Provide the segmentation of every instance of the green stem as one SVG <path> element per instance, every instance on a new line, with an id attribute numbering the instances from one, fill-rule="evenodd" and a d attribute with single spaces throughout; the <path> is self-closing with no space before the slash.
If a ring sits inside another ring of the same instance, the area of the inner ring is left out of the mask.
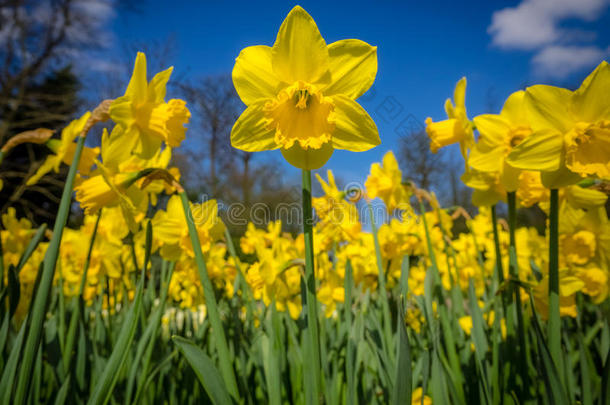
<path id="1" fill-rule="evenodd" d="M 504 275 L 500 244 L 497 220 L 496 204 L 491 207 L 494 241 L 496 260 L 496 270 L 499 283 L 502 284 L 504 281 Z"/>
<path id="2" fill-rule="evenodd" d="M 77 141 L 73 159 L 64 187 L 53 231 L 52 237 L 44 257 L 40 284 L 30 308 L 31 318 L 30 327 L 25 336 L 27 336 L 21 361 L 20 373 L 14 403 L 19 404 L 24 403 L 28 386 L 31 379 L 33 362 L 40 344 L 41 336 L 46 313 L 46 308 L 53 281 L 62 234 L 67 221 L 70 210 L 73 185 L 85 140 L 85 136 L 80 136 Z"/>
<path id="3" fill-rule="evenodd" d="M 355 340 L 352 335 L 353 333 L 352 298 L 353 280 L 351 262 L 348 260 L 346 264 L 344 283 L 344 290 L 345 294 L 344 305 L 345 316 L 347 328 L 347 345 L 345 366 L 346 368 L 347 391 L 346 396 L 347 400 L 346 404 L 353 404 L 357 403 L 357 393 L 355 377 L 355 360 L 356 355 L 355 350 Z"/>
<path id="4" fill-rule="evenodd" d="M 558 213 L 559 209 L 558 204 L 558 189 L 552 189 L 550 193 L 549 241 L 549 283 L 548 287 L 549 295 L 549 316 L 547 333 L 549 342 L 549 350 L 561 377 L 563 378 L 563 359 L 561 353 L 561 326 L 559 306 L 559 292 L 560 287 L 559 283 L 558 260 Z"/>
<path id="5" fill-rule="evenodd" d="M 521 375 L 524 388 L 528 386 L 527 380 L 528 378 L 527 372 L 526 347 L 525 337 L 526 335 L 521 302 L 521 289 L 519 281 L 519 275 L 517 258 L 515 233 L 516 229 L 516 192 L 507 192 L 509 223 L 509 271 L 511 282 L 510 290 L 512 296 L 514 292 L 514 299 L 513 303 L 516 311 L 517 321 L 517 332 L 519 344 L 518 349 Z"/>
<path id="6" fill-rule="evenodd" d="M 233 367 L 223 327 L 218 309 L 213 286 L 208 274 L 206 264 L 204 259 L 198 234 L 191 211 L 187 195 L 183 190 L 179 194 L 181 199 L 191 241 L 204 293 L 206 305 L 214 339 L 219 358 L 221 371 L 227 389 L 229 393 L 235 400 L 239 400 L 239 394 Z"/>
<path id="7" fill-rule="evenodd" d="M 394 352 L 391 347 L 392 341 L 392 323 L 389 305 L 389 300 L 387 292 L 385 271 L 383 267 L 381 251 L 378 238 L 378 232 L 377 228 L 371 203 L 367 201 L 369 215 L 371 223 L 371 227 L 376 255 L 376 260 L 378 271 L 378 278 L 379 288 L 378 288 L 381 300 L 382 307 L 384 332 L 387 350 L 390 357 Z"/>
<path id="8" fill-rule="evenodd" d="M 311 172 L 308 170 L 302 170 L 302 196 L 303 224 L 305 248 L 305 278 L 306 300 L 305 304 L 307 313 L 307 328 L 309 335 L 308 342 L 310 346 L 310 357 L 308 360 L 313 373 L 314 381 L 313 387 L 307 384 L 308 378 L 305 377 L 306 388 L 308 388 L 312 391 L 308 397 L 316 403 L 322 402 L 320 396 L 322 389 L 322 382 L 318 318 L 317 311 L 316 284 L 314 264 L 313 229 L 312 207 L 311 184 Z"/>
<path id="9" fill-rule="evenodd" d="M 2 242 L 1 237 L 0 238 L 0 290 L 1 292 L 4 288 L 4 258 Z M 0 230 L 1 232 L 1 227 Z"/>
<path id="10" fill-rule="evenodd" d="M 132 362 L 133 366 L 129 376 L 125 399 L 125 403 L 130 403 L 131 395 L 133 391 L 136 375 L 136 371 L 140 371 L 140 382 L 138 385 L 135 396 L 139 398 L 139 390 L 143 387 L 145 379 L 148 373 L 153 350 L 155 345 L 159 327 L 164 311 L 169 287 L 175 266 L 175 262 L 171 262 L 167 276 L 163 270 L 161 277 L 160 288 L 159 305 L 151 316 L 147 328 L 138 344 L 135 357 Z M 167 262 L 163 261 L 163 269 L 167 266 Z"/>
<path id="11" fill-rule="evenodd" d="M 64 371 L 64 377 L 67 377 L 71 369 L 69 365 L 76 335 L 76 330 L 80 316 L 80 311 L 81 307 L 80 302 L 85 287 L 91 256 L 97 233 L 98 226 L 102 215 L 102 210 L 100 210 L 97 217 L 92 233 L 86 258 L 84 265 L 83 272 L 79 289 L 78 296 L 73 298 L 72 303 L 72 312 L 64 349 L 63 355 L 62 355 Z"/>

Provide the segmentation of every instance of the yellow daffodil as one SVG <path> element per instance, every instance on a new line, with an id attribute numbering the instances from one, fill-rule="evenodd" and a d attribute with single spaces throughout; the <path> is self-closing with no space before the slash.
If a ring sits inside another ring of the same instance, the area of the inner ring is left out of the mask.
<path id="1" fill-rule="evenodd" d="M 473 120 L 480 135 L 469 155 L 468 162 L 474 169 L 484 172 L 495 172 L 500 173 L 500 180 L 507 191 L 516 191 L 519 185 L 519 178 L 520 170 L 515 168 L 506 162 L 505 158 L 514 148 L 531 134 L 531 129 L 525 113 L 524 103 L 525 91 L 519 91 L 510 95 L 506 101 L 500 114 L 487 114 L 476 116 Z"/>
<path id="2" fill-rule="evenodd" d="M 189 234 L 187 221 L 194 221 L 197 229 L 201 245 L 202 251 L 207 252 L 211 249 L 212 243 L 223 236 L 224 229 L 224 225 L 218 217 L 218 206 L 215 200 L 208 200 L 201 204 L 191 204 L 192 218 L 186 218 L 179 196 L 173 195 L 168 202 L 166 211 L 158 210 L 152 221 L 153 228 L 155 229 L 156 238 L 160 241 L 161 247 L 161 255 L 168 260 L 176 260 L 184 253 L 190 257 L 194 257 L 194 252 Z"/>
<path id="3" fill-rule="evenodd" d="M 53 152 L 38 169 L 36 173 L 28 179 L 27 185 L 31 185 L 35 184 L 46 174 L 52 170 L 57 173 L 62 162 L 67 165 L 71 165 L 76 148 L 74 141 L 82 132 L 92 113 L 86 112 L 83 116 L 78 119 L 73 121 L 66 127 L 62 130 L 61 139 L 50 139 L 45 143 Z M 88 174 L 99 152 L 99 148 L 94 148 L 84 147 L 81 156 L 78 167 L 79 172 L 84 175 Z"/>
<path id="4" fill-rule="evenodd" d="M 508 161 L 512 166 L 525 169 L 542 171 L 542 183 L 551 189 L 576 183 L 583 177 L 610 178 L 610 109 L 608 101 L 610 90 L 610 65 L 604 61 L 584 80 L 579 89 L 573 92 L 562 88 L 543 85 L 532 86 L 527 89 L 525 99 L 526 111 L 534 133 L 515 148 L 508 157 Z"/>
<path id="5" fill-rule="evenodd" d="M 418 387 L 413 391 L 412 396 L 412 400 L 411 404 L 414 405 L 432 405 L 432 399 L 428 396 L 423 394 L 423 389 L 422 387 Z"/>
<path id="6" fill-rule="evenodd" d="M 416 333 L 420 333 L 421 327 L 425 321 L 423 314 L 419 308 L 415 306 L 409 305 L 405 312 L 405 323 L 409 328 L 413 329 Z"/>
<path id="7" fill-rule="evenodd" d="M 389 224 L 382 224 L 378 230 L 378 237 L 383 258 L 390 260 L 393 259 L 401 259 L 405 254 L 412 255 L 421 255 L 423 252 L 423 240 L 419 232 L 420 225 L 416 220 L 403 221 L 393 218 Z"/>
<path id="8" fill-rule="evenodd" d="M 17 218 L 17 210 L 13 207 L 9 207 L 6 213 L 3 213 L 1 217 L 2 227 L 0 231 L 3 252 L 2 257 L 5 269 L 10 265 L 16 266 L 29 241 L 33 235 L 35 231 L 32 227 L 32 223 L 26 218 Z"/>
<path id="9" fill-rule="evenodd" d="M 389 151 L 384 155 L 382 164 L 374 163 L 371 166 L 370 173 L 365 183 L 367 194 L 370 199 L 381 198 L 384 202 L 388 211 L 392 211 L 397 208 L 407 211 L 410 207 L 408 200 L 410 196 L 406 188 L 402 183 L 402 173 L 399 168 L 398 163 L 392 151 Z"/>
<path id="10" fill-rule="evenodd" d="M 356 207 L 345 199 L 345 193 L 338 190 L 336 186 L 334 176 L 330 170 L 328 170 L 328 184 L 317 174 L 315 174 L 325 193 L 323 197 L 313 198 L 312 203 L 319 221 L 316 227 L 323 237 L 329 244 L 333 242 L 339 242 L 352 240 L 357 238 L 361 230 L 361 225 Z"/>
<path id="11" fill-rule="evenodd" d="M 608 297 L 609 291 L 609 285 L 610 275 L 608 269 L 604 269 L 603 267 L 596 264 L 590 264 L 581 268 L 576 271 L 576 276 L 585 284 L 582 288 L 582 292 L 590 296 L 595 304 L 600 304 Z"/>
<path id="12" fill-rule="evenodd" d="M 231 143 L 235 148 L 251 152 L 280 149 L 287 162 L 301 169 L 317 169 L 326 163 L 335 149 L 344 149 L 352 151 L 364 151 L 378 145 L 380 141 L 376 125 L 364 109 L 354 100 L 367 91 L 374 81 L 377 70 L 377 60 L 376 47 L 355 39 L 343 40 L 327 45 L 322 37 L 314 20 L 303 8 L 295 6 L 282 23 L 273 47 L 258 45 L 243 49 L 237 59 L 233 71 L 233 81 L 238 94 L 247 107 L 235 124 L 231 133 Z"/>
<path id="13" fill-rule="evenodd" d="M 561 288 L 559 292 L 560 296 L 559 304 L 560 316 L 576 317 L 578 313 L 575 298 L 576 292 L 581 291 L 585 285 L 583 281 L 579 278 L 568 274 L 566 270 L 560 268 L 559 275 L 559 279 Z M 549 309 L 548 296 L 548 287 L 549 281 L 547 276 L 543 277 L 533 290 L 533 295 L 535 303 L 535 308 L 537 312 L 544 320 L 548 319 Z"/>
<path id="14" fill-rule="evenodd" d="M 518 188 L 516 192 L 517 199 L 522 206 L 529 207 L 541 202 L 548 202 L 550 197 L 550 190 L 542 185 L 540 172 L 534 171 L 520 171 L 518 179 Z"/>
<path id="15" fill-rule="evenodd" d="M 110 118 L 124 129 L 120 134 L 124 147 L 144 159 L 150 158 L 157 153 L 163 142 L 170 147 L 178 147 L 184 139 L 186 130 L 185 126 L 190 118 L 190 113 L 186 106 L 186 102 L 179 99 L 172 99 L 165 103 L 166 85 L 174 68 L 170 68 L 155 75 L 151 81 L 147 83 L 147 74 L 146 57 L 144 53 L 138 52 L 136 59 L 133 73 L 124 96 L 117 99 L 110 106 Z"/>
<path id="16" fill-rule="evenodd" d="M 506 190 L 500 180 L 500 174 L 497 172 L 484 172 L 472 169 L 463 174 L 461 178 L 465 185 L 473 189 L 472 198 L 473 204 L 479 207 L 490 207 L 498 202 L 506 199 Z"/>
<path id="17" fill-rule="evenodd" d="M 456 85 L 454 92 L 454 103 L 448 98 L 445 103 L 445 109 L 448 119 L 440 122 L 433 122 L 431 117 L 426 118 L 426 131 L 430 139 L 430 149 L 434 154 L 441 148 L 452 144 L 459 143 L 461 152 L 466 161 L 468 156 L 467 150 L 474 144 L 473 127 L 471 121 L 468 119 L 465 104 L 466 78 L 464 76 Z"/>
<path id="18" fill-rule="evenodd" d="M 300 258 L 302 253 L 291 236 L 279 234 L 280 227 L 272 227 L 270 233 L 275 236 L 269 241 L 261 240 L 254 246 L 258 260 L 246 269 L 246 279 L 252 290 L 254 298 L 262 300 L 266 305 L 270 305 L 273 301 L 280 312 L 288 311 L 293 320 L 299 317 L 301 311 L 300 288 L 301 267 L 302 263 Z"/>
<path id="19" fill-rule="evenodd" d="M 129 149 L 125 149 L 122 140 L 122 128 L 117 125 L 109 136 L 105 129 L 102 136 L 102 162 L 96 162 L 97 168 L 90 176 L 75 187 L 76 197 L 87 215 L 92 215 L 104 207 L 120 206 L 124 219 L 132 231 L 137 231 L 137 224 L 145 215 L 150 200 L 156 203 L 156 194 L 162 191 L 173 192 L 172 189 L 160 184 L 160 180 L 142 185 L 141 173 L 147 169 L 165 169 L 169 163 L 171 156 L 171 149 L 157 150 L 156 154 L 149 159 L 143 159 L 131 154 Z"/>

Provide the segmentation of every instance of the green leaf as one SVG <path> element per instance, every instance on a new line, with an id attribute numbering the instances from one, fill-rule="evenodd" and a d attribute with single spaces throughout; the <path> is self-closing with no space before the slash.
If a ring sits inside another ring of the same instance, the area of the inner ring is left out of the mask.
<path id="1" fill-rule="evenodd" d="M 32 366 L 41 338 L 49 295 L 53 286 L 53 282 L 58 254 L 63 231 L 67 221 L 70 210 L 73 185 L 85 140 L 85 136 L 79 136 L 77 141 L 72 163 L 67 176 L 58 210 L 51 240 L 47 249 L 42 266 L 42 271 L 39 271 L 40 283 L 31 303 L 28 317 L 30 324 L 26 336 L 23 355 L 21 359 L 20 369 L 15 398 L 15 403 L 21 403 L 25 402 L 27 388 L 31 380 Z"/>
<path id="2" fill-rule="evenodd" d="M 101 375 L 94 388 L 93 393 L 88 402 L 89 405 L 93 405 L 106 404 L 110 398 L 113 390 L 126 359 L 138 325 L 142 300 L 146 270 L 150 256 L 152 241 L 152 226 L 149 220 L 147 224 L 146 235 L 145 258 L 137 288 L 134 301 L 129 311 L 123 320 L 120 332 L 111 355 Z"/>
<path id="3" fill-rule="evenodd" d="M 357 403 L 357 393 L 355 380 L 356 374 L 355 365 L 356 355 L 355 340 L 353 336 L 352 289 L 353 291 L 353 279 L 351 262 L 348 260 L 346 264 L 344 284 L 345 297 L 344 304 L 346 332 L 347 343 L 346 354 L 346 361 L 345 365 L 346 369 L 347 391 L 347 403 L 352 404 Z"/>
<path id="4" fill-rule="evenodd" d="M 546 388 L 548 398 L 550 403 L 558 405 L 568 405 L 569 402 L 561 381 L 559 374 L 552 357 L 547 344 L 544 338 L 536 313 L 534 313 L 532 317 L 532 324 L 533 324 L 536 336 L 540 355 L 542 362 L 542 368 L 541 372 Z M 534 303 L 531 293 L 530 295 L 530 303 L 532 308 L 534 308 Z"/>
<path id="5" fill-rule="evenodd" d="M 397 405 L 402 404 L 411 404 L 412 388 L 411 383 L 412 379 L 411 374 L 411 356 L 409 339 L 404 320 L 405 317 L 403 305 L 399 301 L 398 308 L 398 317 L 397 322 L 398 336 L 397 359 L 395 376 L 394 380 L 393 403 Z"/>
<path id="6" fill-rule="evenodd" d="M 16 269 L 18 274 L 19 273 L 37 247 L 41 241 L 47 228 L 47 224 L 42 224 L 37 230 L 35 234 L 30 241 L 27 246 L 19 261 Z"/>
<path id="7" fill-rule="evenodd" d="M 70 376 L 68 376 L 57 393 L 56 398 L 54 404 L 57 405 L 62 405 L 65 403 L 70 385 Z"/>
<path id="8" fill-rule="evenodd" d="M 610 352 L 609 350 L 606 357 L 602 375 L 602 390 L 601 405 L 610 405 Z"/>
<path id="9" fill-rule="evenodd" d="M 176 345 L 196 374 L 202 386 L 214 404 L 219 405 L 225 405 L 233 404 L 231 400 L 222 377 L 214 365 L 213 361 L 198 347 L 190 341 L 181 337 L 175 336 L 171 339 Z"/>
<path id="10" fill-rule="evenodd" d="M 208 316 L 211 326 L 211 330 L 219 357 L 221 372 L 227 388 L 233 397 L 237 399 L 239 395 L 232 359 L 228 347 L 223 325 L 220 316 L 213 286 L 207 271 L 207 267 L 202 252 L 198 233 L 194 222 L 187 195 L 183 190 L 179 195 L 181 199 L 182 205 L 197 266 L 200 280 L 203 288 L 206 304 Z"/>
<path id="11" fill-rule="evenodd" d="M 17 366 L 26 328 L 26 323 L 25 319 L 15 340 L 2 374 L 0 381 L 0 403 L 5 404 L 11 403 L 10 402 L 13 384 L 17 371 Z"/>

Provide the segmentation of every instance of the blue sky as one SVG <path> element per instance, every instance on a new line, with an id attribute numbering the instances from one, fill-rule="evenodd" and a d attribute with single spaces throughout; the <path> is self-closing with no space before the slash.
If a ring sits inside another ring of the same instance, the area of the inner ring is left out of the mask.
<path id="1" fill-rule="evenodd" d="M 443 102 L 451 95 L 456 81 L 463 76 L 468 78 L 467 103 L 470 117 L 481 113 L 497 112 L 508 94 L 530 84 L 541 83 L 571 86 L 578 85 L 590 70 L 610 53 L 610 9 L 608 0 L 524 0 L 520 1 L 479 1 L 470 3 L 451 1 L 366 2 L 358 1 L 336 2 L 243 2 L 147 1 L 137 14 L 118 11 L 112 20 L 113 34 L 118 43 L 164 41 L 173 36 L 176 46 L 173 62 L 176 74 L 189 78 L 231 72 L 235 58 L 243 47 L 260 44 L 272 45 L 281 22 L 295 4 L 300 4 L 312 15 L 327 43 L 346 38 L 358 38 L 378 47 L 378 73 L 374 87 L 359 100 L 377 123 L 383 144 L 369 152 L 357 154 L 337 150 L 326 166 L 348 181 L 363 181 L 372 162 L 379 161 L 387 150 L 396 150 L 400 132 L 410 125 L 421 125 L 428 115 L 437 120 L 444 119 Z M 298 175 L 296 169 L 286 168 L 289 175 Z M 270 155 L 281 161 L 279 151 Z"/>

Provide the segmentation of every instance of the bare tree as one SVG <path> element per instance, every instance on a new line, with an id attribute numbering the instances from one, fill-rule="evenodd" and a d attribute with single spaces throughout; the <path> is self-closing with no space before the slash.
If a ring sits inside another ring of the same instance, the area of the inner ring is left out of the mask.
<path id="1" fill-rule="evenodd" d="M 222 186 L 224 173 L 228 168 L 233 169 L 236 156 L 242 163 L 247 172 L 250 159 L 249 154 L 237 153 L 230 147 L 229 136 L 232 127 L 242 109 L 240 101 L 234 89 L 231 77 L 227 75 L 206 77 L 193 83 L 180 85 L 189 104 L 193 117 L 190 131 L 197 133 L 197 138 L 201 143 L 197 151 L 193 150 L 198 160 L 205 160 L 205 170 L 204 179 L 211 195 L 218 195 Z"/>
<path id="2" fill-rule="evenodd" d="M 28 92 L 33 84 L 41 82 L 49 71 L 61 69 L 72 62 L 82 60 L 87 51 L 101 47 L 108 38 L 105 26 L 109 17 L 113 12 L 113 3 L 109 0 L 46 0 L 40 1 L 8 0 L 0 3 L 0 87 L 0 106 L 3 112 L 0 122 L 0 144 L 6 142 L 6 138 L 14 133 L 14 128 L 23 126 L 32 122 L 16 122 L 22 107 L 31 103 L 37 96 Z"/>
<path id="3" fill-rule="evenodd" d="M 412 181 L 419 187 L 425 189 L 433 189 L 442 185 L 439 181 L 441 180 L 440 176 L 446 172 L 447 166 L 444 151 L 435 154 L 430 151 L 429 143 L 429 139 L 424 129 L 415 131 L 399 139 L 399 161 L 407 178 Z"/>

